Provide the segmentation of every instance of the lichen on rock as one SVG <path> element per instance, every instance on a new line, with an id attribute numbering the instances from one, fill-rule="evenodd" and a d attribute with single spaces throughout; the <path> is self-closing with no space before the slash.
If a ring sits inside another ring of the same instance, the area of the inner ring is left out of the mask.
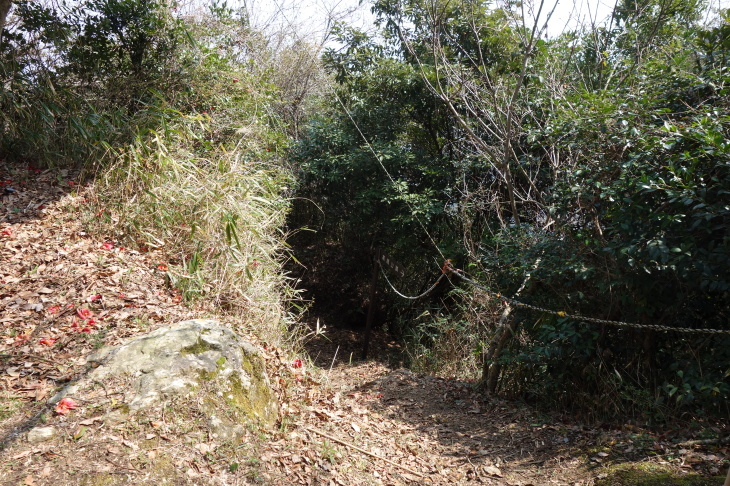
<path id="1" fill-rule="evenodd" d="M 131 413 L 156 404 L 168 397 L 191 394 L 204 388 L 211 396 L 205 400 L 212 416 L 221 405 L 221 397 L 228 409 L 228 414 L 240 420 L 247 419 L 256 421 L 262 424 L 271 424 L 277 420 L 278 406 L 275 393 L 271 390 L 261 354 L 252 344 L 242 340 L 229 329 L 212 320 L 196 319 L 182 322 L 170 327 L 161 328 L 118 347 L 103 348 L 89 358 L 89 362 L 98 365 L 89 375 L 90 382 L 102 382 L 116 376 L 126 376 L 131 377 L 135 395 L 127 404 Z"/>

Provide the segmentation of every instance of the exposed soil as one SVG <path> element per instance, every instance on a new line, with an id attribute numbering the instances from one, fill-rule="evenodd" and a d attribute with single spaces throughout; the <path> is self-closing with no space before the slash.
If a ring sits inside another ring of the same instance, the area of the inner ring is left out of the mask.
<path id="1" fill-rule="evenodd" d="M 681 435 L 633 426 L 596 426 L 561 420 L 521 403 L 494 398 L 486 399 L 475 392 L 472 383 L 412 373 L 405 369 L 393 369 L 386 364 L 398 361 L 395 343 L 380 335 L 374 348 L 382 352 L 374 360 L 366 362 L 350 362 L 350 352 L 357 356 L 360 350 L 359 335 L 351 331 L 333 331 L 309 345 L 309 352 L 319 356 L 317 363 L 323 370 L 331 394 L 326 411 L 317 414 L 322 428 L 377 453 L 423 475 L 417 478 L 411 473 L 381 463 L 383 484 L 402 484 L 397 480 L 436 484 L 573 485 L 592 485 L 611 478 L 617 464 L 655 466 L 660 470 L 671 470 L 679 475 L 686 473 L 701 473 L 711 485 L 722 481 L 711 478 L 722 469 L 720 458 L 727 457 L 727 448 L 717 451 L 678 445 Z M 331 365 L 336 350 L 338 358 Z M 665 481 L 650 484 L 672 484 Z"/>
<path id="2" fill-rule="evenodd" d="M 126 394 L 123 383 L 102 383 L 92 396 L 74 397 L 78 408 L 60 411 L 46 401 L 61 388 L 75 382 L 87 371 L 86 356 L 101 345 L 114 344 L 187 318 L 208 317 L 214 312 L 203 304 L 187 307 L 165 281 L 165 254 L 123 249 L 113 237 L 95 239 L 84 225 L 85 199 L 72 173 L 0 167 L 0 408 L 0 484 L 55 484 L 271 484 L 374 485 L 439 484 L 552 485 L 640 484 L 615 472 L 624 465 L 640 469 L 642 480 L 668 473 L 691 484 L 721 484 L 730 452 L 727 447 L 708 444 L 681 444 L 696 432 L 652 430 L 636 426 L 595 426 L 545 414 L 524 404 L 479 396 L 470 383 L 413 373 L 400 367 L 398 345 L 376 333 L 371 361 L 358 361 L 360 335 L 319 317 L 325 333 L 313 333 L 305 344 L 311 359 L 293 357 L 248 335 L 244 337 L 261 347 L 280 400 L 282 412 L 279 427 L 270 430 L 250 424 L 243 441 L 232 443 L 220 440 L 208 429 L 195 396 L 172 401 L 124 421 L 112 420 L 108 413 L 122 408 Z M 54 432 L 52 439 L 28 441 L 28 431 L 42 427 Z M 316 329 L 317 318 L 309 317 L 310 328 Z M 674 484 L 666 481 L 642 484 Z"/>

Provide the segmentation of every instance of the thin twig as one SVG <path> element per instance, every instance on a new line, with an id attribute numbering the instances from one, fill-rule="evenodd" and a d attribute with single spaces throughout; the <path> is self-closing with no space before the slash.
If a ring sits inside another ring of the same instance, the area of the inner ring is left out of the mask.
<path id="1" fill-rule="evenodd" d="M 338 345 L 334 354 L 332 362 L 328 373 L 328 378 L 330 374 L 331 376 L 331 372 L 335 362 L 337 354 L 339 350 L 339 345 Z"/>
<path id="2" fill-rule="evenodd" d="M 677 445 L 681 447 L 689 447 L 697 445 L 723 445 L 730 444 L 730 436 L 726 436 L 728 437 L 710 439 L 696 440 L 690 440 L 678 443 Z"/>
<path id="3" fill-rule="evenodd" d="M 143 472 L 139 469 L 130 464 L 130 466 L 126 466 L 119 464 L 116 463 L 108 458 L 105 458 L 105 460 L 116 467 L 120 469 L 124 469 L 141 473 Z"/>
<path id="4" fill-rule="evenodd" d="M 410 473 L 420 477 L 425 478 L 424 474 L 417 472 L 405 466 L 390 460 L 377 455 L 359 447 L 347 442 L 329 435 L 316 429 L 308 427 L 304 427 L 305 430 L 319 435 L 338 443 L 351 448 L 369 456 L 379 459 L 387 463 L 402 469 Z"/>

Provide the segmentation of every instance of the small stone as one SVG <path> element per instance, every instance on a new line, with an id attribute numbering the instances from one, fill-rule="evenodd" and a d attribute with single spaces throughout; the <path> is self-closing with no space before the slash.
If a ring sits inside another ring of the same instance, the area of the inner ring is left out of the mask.
<path id="1" fill-rule="evenodd" d="M 78 392 L 80 386 L 76 385 L 68 385 L 52 397 L 46 402 L 49 405 L 55 405 L 61 400 L 68 395 L 72 395 Z"/>
<path id="2" fill-rule="evenodd" d="M 27 435 L 27 439 L 30 444 L 35 444 L 47 441 L 53 438 L 56 434 L 56 428 L 48 426 L 50 427 L 37 427 L 30 430 Z"/>
<path id="3" fill-rule="evenodd" d="M 212 415 L 209 420 L 209 424 L 213 438 L 234 442 L 239 442 L 244 435 L 245 437 L 245 428 L 239 424 L 229 424 L 224 422 L 216 416 Z"/>

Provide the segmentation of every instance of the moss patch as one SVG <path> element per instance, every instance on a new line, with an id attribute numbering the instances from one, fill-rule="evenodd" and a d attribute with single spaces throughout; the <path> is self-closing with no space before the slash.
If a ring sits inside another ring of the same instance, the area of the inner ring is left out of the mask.
<path id="1" fill-rule="evenodd" d="M 265 379 L 265 369 L 263 364 L 257 356 L 244 356 L 242 364 L 243 371 L 251 382 L 245 384 L 239 375 L 234 373 L 225 378 L 220 375 L 226 362 L 224 357 L 217 361 L 217 369 L 213 371 L 199 371 L 199 378 L 201 383 L 217 382 L 215 387 L 204 387 L 210 390 L 219 389 L 225 402 L 228 406 L 228 411 L 235 422 L 242 422 L 254 420 L 264 424 L 273 424 L 277 418 L 275 403 L 277 399 Z M 206 401 L 206 405 L 212 410 L 220 410 L 220 397 L 210 396 Z"/>
<path id="2" fill-rule="evenodd" d="M 137 480 L 136 484 L 152 484 L 162 486 L 167 485 L 180 484 L 179 479 L 181 472 L 176 469 L 170 457 L 162 456 L 151 462 L 144 468 L 145 480 Z M 130 484 L 129 478 L 125 475 L 106 473 L 95 473 L 86 475 L 80 478 L 77 484 L 81 486 L 105 486 L 126 485 Z"/>
<path id="3" fill-rule="evenodd" d="M 716 476 L 712 477 L 708 476 L 702 476 L 696 473 L 678 474 L 672 471 L 668 466 L 664 466 L 653 464 L 631 464 L 629 465 L 621 465 L 610 468 L 610 472 L 607 477 L 600 479 L 595 482 L 595 486 L 716 486 L 723 483 L 724 477 Z"/>
<path id="4" fill-rule="evenodd" d="M 5 420 L 14 416 L 23 403 L 21 400 L 4 396 L 0 401 L 0 420 Z"/>
<path id="5" fill-rule="evenodd" d="M 232 406 L 241 411 L 250 419 L 252 418 L 268 424 L 273 423 L 276 419 L 276 415 L 271 405 L 274 398 L 270 389 L 260 375 L 250 375 L 252 382 L 248 390 L 243 384 L 238 376 L 232 375 L 228 380 L 228 391 L 223 393 L 227 402 Z"/>
<path id="6" fill-rule="evenodd" d="M 196 343 L 192 345 L 183 348 L 179 351 L 182 355 L 197 354 L 202 354 L 215 348 L 212 345 L 199 337 Z"/>
<path id="7" fill-rule="evenodd" d="M 121 484 L 121 478 L 113 474 L 107 473 L 97 473 L 99 474 L 88 475 L 80 478 L 79 485 L 82 486 L 109 486 L 117 484 Z"/>

